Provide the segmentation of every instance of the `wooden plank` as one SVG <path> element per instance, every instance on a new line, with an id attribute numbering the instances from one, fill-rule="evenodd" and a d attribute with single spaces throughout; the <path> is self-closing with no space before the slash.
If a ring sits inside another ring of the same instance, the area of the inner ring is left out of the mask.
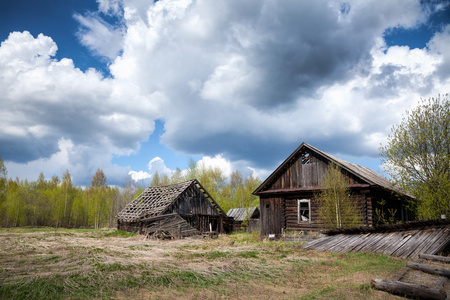
<path id="1" fill-rule="evenodd" d="M 402 251 L 403 247 L 407 244 L 409 240 L 412 236 L 413 235 L 409 234 L 403 237 L 401 243 L 396 247 L 398 248 L 394 249 L 391 253 L 388 254 L 393 255 L 399 256 L 397 254 L 397 252 Z"/>
<path id="2" fill-rule="evenodd" d="M 409 257 L 413 258 L 417 258 L 420 253 L 427 253 L 425 249 L 429 248 L 430 244 L 432 245 L 434 243 L 436 234 L 437 235 L 441 235 L 441 232 L 436 230 L 437 229 L 429 229 L 427 230 L 423 230 L 423 234 L 421 236 L 420 240 L 416 246 L 416 247 Z"/>
<path id="3" fill-rule="evenodd" d="M 446 294 L 444 290 L 440 289 L 431 288 L 421 285 L 406 283 L 398 281 L 393 281 L 378 279 L 373 279 L 371 282 L 371 286 L 380 290 L 392 293 L 393 294 L 410 297 L 412 298 L 446 300 Z"/>
<path id="4" fill-rule="evenodd" d="M 424 233 L 418 230 L 414 230 L 410 232 L 412 233 L 412 234 L 408 242 L 400 249 L 396 253 L 397 256 L 404 258 L 409 257 L 416 248 Z"/>
<path id="5" fill-rule="evenodd" d="M 424 254 L 435 254 L 439 252 L 446 244 L 450 242 L 450 228 L 444 228 L 442 229 L 436 228 L 437 233 L 436 233 L 434 238 L 433 239 L 430 243 L 428 247 L 423 248 L 422 251 L 417 255 Z"/>
<path id="6" fill-rule="evenodd" d="M 392 242 L 387 245 L 386 246 L 383 251 L 379 252 L 387 255 L 389 255 L 404 244 L 405 233 L 403 232 L 394 232 Z"/>

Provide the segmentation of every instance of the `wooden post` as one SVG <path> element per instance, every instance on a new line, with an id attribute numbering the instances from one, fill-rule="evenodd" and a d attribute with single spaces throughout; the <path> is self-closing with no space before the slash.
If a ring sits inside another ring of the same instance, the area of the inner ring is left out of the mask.
<path id="1" fill-rule="evenodd" d="M 371 282 L 371 286 L 380 290 L 392 293 L 393 294 L 414 298 L 425 299 L 441 299 L 446 300 L 446 293 L 444 290 L 431 288 L 421 285 L 406 283 L 398 281 L 393 281 L 378 279 L 373 279 Z"/>

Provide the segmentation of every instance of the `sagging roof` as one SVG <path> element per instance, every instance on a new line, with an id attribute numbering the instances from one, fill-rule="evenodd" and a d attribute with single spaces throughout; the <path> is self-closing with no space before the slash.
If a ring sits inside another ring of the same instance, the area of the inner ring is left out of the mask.
<path id="1" fill-rule="evenodd" d="M 135 221 L 164 214 L 167 209 L 180 197 L 184 194 L 189 187 L 194 186 L 201 191 L 204 195 L 219 212 L 220 214 L 225 215 L 225 213 L 215 201 L 196 179 L 195 179 L 184 182 L 165 186 L 147 187 L 140 195 L 131 202 L 125 206 L 125 208 L 116 215 L 116 218 L 126 221 Z"/>
<path id="2" fill-rule="evenodd" d="M 235 221 L 244 221 L 247 215 L 247 210 L 250 217 L 251 218 L 259 218 L 260 213 L 258 207 L 249 207 L 248 209 L 246 208 L 234 208 L 229 210 L 227 214 L 228 217 L 232 217 Z"/>
<path id="3" fill-rule="evenodd" d="M 303 246 L 303 248 L 320 251 L 341 252 L 373 252 L 396 256 L 403 258 L 418 258 L 420 254 L 429 254 L 434 255 L 450 247 L 450 220 L 429 220 L 425 221 L 408 222 L 399 224 L 352 228 L 338 229 L 328 232 L 329 236 L 315 240 Z"/>
<path id="4" fill-rule="evenodd" d="M 264 190 L 285 168 L 287 166 L 296 158 L 298 154 L 306 149 L 317 154 L 318 155 L 335 164 L 344 170 L 355 176 L 360 178 L 368 184 L 372 186 L 378 186 L 388 190 L 414 198 L 414 197 L 393 184 L 389 180 L 372 170 L 368 168 L 342 160 L 320 150 L 304 142 L 269 176 L 256 190 L 252 193 L 256 195 Z"/>

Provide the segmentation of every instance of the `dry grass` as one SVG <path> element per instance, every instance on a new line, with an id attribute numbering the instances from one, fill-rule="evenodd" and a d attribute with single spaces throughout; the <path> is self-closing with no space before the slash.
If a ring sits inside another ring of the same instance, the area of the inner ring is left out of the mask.
<path id="1" fill-rule="evenodd" d="M 369 288 L 370 280 L 374 278 L 387 278 L 405 265 L 405 261 L 385 256 L 365 253 L 349 254 L 335 254 L 303 250 L 299 243 L 259 241 L 257 234 L 250 235 L 242 234 L 224 235 L 215 240 L 189 239 L 170 241 L 145 240 L 142 236 L 121 235 L 112 229 L 92 230 L 42 229 L 0 229 L 0 298 L 17 299 L 69 298 L 166 299 L 323 299 L 394 299 L 398 297 Z"/>

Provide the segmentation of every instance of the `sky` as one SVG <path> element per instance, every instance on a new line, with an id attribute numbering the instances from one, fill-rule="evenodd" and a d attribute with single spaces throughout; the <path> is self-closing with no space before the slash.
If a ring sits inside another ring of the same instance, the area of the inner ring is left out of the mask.
<path id="1" fill-rule="evenodd" d="M 122 185 L 128 177 L 148 184 L 155 172 L 169 174 L 177 168 L 184 170 L 192 160 L 207 166 L 219 167 L 227 177 L 237 169 L 246 177 L 252 174 L 264 181 L 303 141 L 336 157 L 370 168 L 383 175 L 380 145 L 385 145 L 392 126 L 399 123 L 406 111 L 415 107 L 421 98 L 436 97 L 450 92 L 450 1 L 372 1 L 178 0 L 174 1 L 118 0 L 1 0 L 0 8 L 0 154 L 6 165 L 9 177 L 36 181 L 41 171 L 47 179 L 69 170 L 75 185 L 89 185 L 97 169 L 103 169 L 109 185 Z"/>

